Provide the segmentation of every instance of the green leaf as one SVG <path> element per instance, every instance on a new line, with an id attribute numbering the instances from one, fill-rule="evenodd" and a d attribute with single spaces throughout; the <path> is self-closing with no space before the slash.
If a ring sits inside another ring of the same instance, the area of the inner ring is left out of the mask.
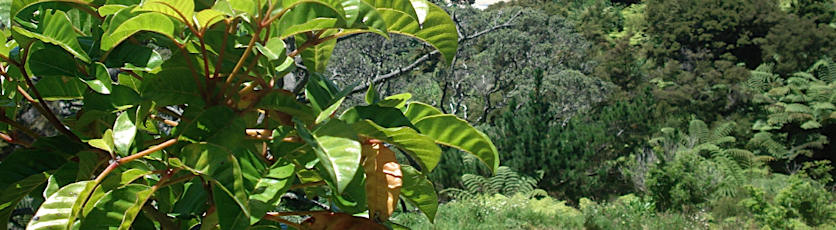
<path id="1" fill-rule="evenodd" d="M 75 57 L 85 62 L 89 63 L 90 59 L 86 52 L 85 53 L 78 41 L 79 34 L 73 29 L 72 24 L 67 16 L 64 12 L 55 10 L 53 11 L 47 10 L 40 13 L 44 14 L 43 20 L 39 22 L 37 32 L 31 32 L 19 27 L 12 27 L 15 31 L 25 36 L 39 40 L 43 42 L 56 45 L 71 53 Z"/>
<path id="2" fill-rule="evenodd" d="M 406 153 L 420 161 L 424 169 L 428 172 L 432 171 L 436 167 L 440 160 L 442 151 L 431 137 L 419 133 L 415 130 L 407 127 L 387 128 L 382 127 L 369 120 L 363 120 L 353 124 L 352 127 L 360 134 L 372 138 L 378 139 L 390 144 L 392 144 L 405 151 Z"/>
<path id="3" fill-rule="evenodd" d="M 245 13 L 250 16 L 254 16 L 257 14 L 260 7 L 257 3 L 259 1 L 245 0 L 227 0 L 229 6 L 232 10 L 236 11 L 236 14 L 240 14 Z M 268 1 L 261 1 L 261 6 L 262 6 Z M 217 1 L 220 2 L 222 1 Z"/>
<path id="4" fill-rule="evenodd" d="M 73 224 L 70 220 L 76 203 L 82 197 L 78 196 L 87 188 L 91 181 L 81 181 L 63 187 L 49 197 L 39 208 L 28 225 L 26 229 L 68 229 Z"/>
<path id="5" fill-rule="evenodd" d="M 414 8 L 417 18 L 410 15 L 402 10 L 378 7 L 378 10 L 388 25 L 388 31 L 391 33 L 401 34 L 417 38 L 429 44 L 439 51 L 442 55 L 447 64 L 451 64 L 456 54 L 458 47 L 458 33 L 455 24 L 449 14 L 439 7 L 424 0 L 410 0 L 412 6 L 420 6 Z"/>
<path id="6" fill-rule="evenodd" d="M 410 0 L 364 0 L 364 1 L 378 10 L 378 11 L 383 10 L 395 11 L 408 16 L 414 20 L 418 20 L 417 14 Z"/>
<path id="7" fill-rule="evenodd" d="M 127 8 L 129 6 L 123 5 L 111 4 L 107 4 L 102 6 L 97 9 L 99 15 L 105 17 L 116 13 L 120 10 Z"/>
<path id="8" fill-rule="evenodd" d="M 244 186 L 243 177 L 241 167 L 238 161 L 231 151 L 221 146 L 208 143 L 196 143 L 185 146 L 181 152 L 183 163 L 194 173 L 208 176 L 214 183 L 218 185 L 220 190 L 231 197 L 238 206 L 249 216 L 247 204 L 247 195 Z"/>
<path id="9" fill-rule="evenodd" d="M 154 12 L 147 12 L 143 13 L 135 12 L 131 12 L 131 8 L 126 8 L 109 17 L 111 22 L 107 27 L 101 41 L 100 49 L 104 51 L 110 50 L 123 41 L 134 34 L 141 31 L 146 31 L 155 32 L 173 39 L 174 29 L 174 23 L 166 16 L 162 14 Z"/>
<path id="10" fill-rule="evenodd" d="M 85 94 L 83 101 L 85 110 L 91 111 L 93 110 L 106 111 L 111 112 L 124 110 L 138 105 L 143 99 L 132 89 L 123 85 L 113 85 L 113 90 L 110 95 L 104 95 L 91 91 Z"/>
<path id="11" fill-rule="evenodd" d="M 133 121 L 132 122 L 127 112 L 123 112 L 118 116 L 114 125 L 113 126 L 113 143 L 116 150 L 120 155 L 125 156 L 130 155 L 130 148 L 134 141 L 135 137 L 137 133 L 137 128 Z"/>
<path id="12" fill-rule="evenodd" d="M 227 192 L 218 187 L 213 187 L 213 199 L 217 209 L 218 219 L 218 223 L 221 229 L 246 229 L 250 224 L 250 220 L 249 216 L 246 212 L 246 209 L 241 207 L 238 203 L 239 201 L 232 196 Z"/>
<path id="13" fill-rule="evenodd" d="M 286 53 L 285 46 L 284 42 L 280 39 L 276 38 L 272 38 L 264 45 L 259 44 L 261 43 L 256 43 L 256 49 L 270 61 L 281 60 L 279 61 L 284 61 L 285 58 L 287 58 Z"/>
<path id="14" fill-rule="evenodd" d="M 159 67 L 163 62 L 163 57 L 152 48 L 136 44 L 128 43 L 124 43 L 112 50 L 105 61 L 105 66 L 118 67 L 136 72 L 157 72 Z"/>
<path id="15" fill-rule="evenodd" d="M 388 38 L 387 24 L 386 22 L 373 6 L 361 0 L 343 0 L 341 3 L 345 12 L 345 17 L 348 27 L 353 28 L 367 29 L 372 32 L 376 33 Z"/>
<path id="16" fill-rule="evenodd" d="M 823 126 L 818 122 L 814 120 L 809 120 L 801 125 L 801 128 L 806 130 L 820 128 Z"/>
<path id="17" fill-rule="evenodd" d="M 193 0 L 152 0 L 148 1 L 143 1 L 143 4 L 138 8 L 134 11 L 148 11 L 157 12 L 174 18 L 186 24 L 191 25 L 193 24 L 194 8 L 195 8 Z"/>
<path id="18" fill-rule="evenodd" d="M 345 27 L 345 19 L 340 12 L 342 8 L 338 9 L 331 5 L 323 1 L 297 1 L 285 7 L 288 11 L 276 22 L 278 35 L 283 39 L 301 33 L 310 31 L 314 31 Z M 323 37 L 328 35 L 323 35 Z"/>
<path id="19" fill-rule="evenodd" d="M 345 98 L 346 97 L 343 97 L 338 100 L 330 106 L 321 112 L 319 114 L 316 119 L 315 124 L 318 124 L 330 118 L 337 110 L 341 105 Z"/>
<path id="20" fill-rule="evenodd" d="M 64 165 L 70 157 L 78 152 L 84 147 L 76 143 L 64 136 L 58 136 L 54 137 L 47 137 L 38 139 L 31 148 L 27 148 L 17 149 L 3 159 L 0 164 L 0 189 L 5 189 L 11 185 L 27 178 L 31 176 L 56 169 Z"/>
<path id="21" fill-rule="evenodd" d="M 308 81 L 305 88 L 305 95 L 308 100 L 310 100 L 312 108 L 318 113 L 332 105 L 341 96 L 338 96 L 340 90 L 337 87 L 333 82 L 318 73 L 310 73 Z"/>
<path id="22" fill-rule="evenodd" d="M 187 110 L 183 117 L 191 121 L 178 127 L 176 133 L 180 134 L 179 139 L 191 142 L 207 142 L 230 148 L 235 148 L 240 145 L 243 140 L 245 129 L 243 120 L 234 113 L 236 112 L 225 106 L 215 106 L 199 112 L 199 113 L 192 112 L 193 110 Z"/>
<path id="23" fill-rule="evenodd" d="M 315 119 L 313 115 L 314 113 L 312 108 L 306 104 L 301 103 L 296 100 L 294 96 L 288 93 L 274 91 L 269 93 L 260 100 L 256 107 L 257 108 L 279 111 L 290 115 L 305 122 L 313 122 Z"/>
<path id="24" fill-rule="evenodd" d="M 327 64 L 335 47 L 337 39 L 331 39 L 305 49 L 300 54 L 304 64 L 308 69 L 310 71 L 318 73 L 322 73 L 326 70 Z M 306 36 L 299 35 L 295 37 L 297 46 L 298 47 L 302 46 L 308 39 Z M 330 30 L 322 34 L 321 37 L 329 36 L 334 34 L 337 30 Z"/>
<path id="25" fill-rule="evenodd" d="M 252 218 L 260 219 L 267 212 L 276 208 L 280 203 L 282 195 L 287 191 L 294 180 L 295 167 L 292 163 L 281 158 L 277 161 L 258 182 L 255 187 L 250 196 L 249 205 Z"/>
<path id="26" fill-rule="evenodd" d="M 453 115 L 444 114 L 429 116 L 420 119 L 415 123 L 415 127 L 423 134 L 431 137 L 435 139 L 437 143 L 459 149 L 469 153 L 473 154 L 485 163 L 494 172 L 499 164 L 498 152 L 496 148 L 489 138 L 483 133 L 470 125 L 465 121 Z"/>
<path id="27" fill-rule="evenodd" d="M 162 70 L 153 76 L 147 76 L 143 79 L 140 91 L 142 97 L 156 102 L 157 106 L 162 106 L 186 104 L 193 105 L 200 105 L 204 104 L 198 87 L 195 83 L 193 74 L 188 66 L 188 62 L 182 58 L 173 58 L 161 66 Z M 176 57 L 180 57 L 183 55 L 176 55 Z"/>
<path id="28" fill-rule="evenodd" d="M 31 46 L 29 54 L 27 57 L 26 68 L 32 75 L 43 77 L 47 76 L 52 77 L 75 77 L 79 75 L 77 71 L 75 58 L 56 46 L 46 44 L 39 42 L 37 42 Z"/>
<path id="29" fill-rule="evenodd" d="M 440 110 L 427 104 L 422 103 L 418 102 L 412 102 L 407 106 L 407 110 L 404 114 L 412 123 L 416 123 L 420 119 L 428 116 L 439 115 L 444 114 Z"/>
<path id="30" fill-rule="evenodd" d="M 414 128 L 413 124 L 409 121 L 399 109 L 388 107 L 383 107 L 376 105 L 371 105 L 367 106 L 356 106 L 344 112 L 340 117 L 347 122 L 352 123 L 365 119 L 369 119 L 378 125 L 389 128 L 396 127 L 409 127 Z"/>
<path id="31" fill-rule="evenodd" d="M 80 230 L 93 229 L 109 229 L 113 228 L 122 229 L 129 229 L 140 210 L 154 191 L 151 187 L 144 185 L 134 184 L 130 184 L 106 193 L 95 205 L 93 209 L 84 219 L 81 223 Z"/>
<path id="32" fill-rule="evenodd" d="M 416 206 L 426 215 L 431 222 L 433 222 L 438 208 L 438 199 L 432 183 L 423 175 L 421 173 L 410 166 L 406 165 L 402 165 L 401 168 L 403 175 L 402 179 L 403 183 L 401 190 L 401 196 L 406 200 Z"/>
<path id="33" fill-rule="evenodd" d="M 93 74 L 95 78 L 89 80 L 85 79 L 82 79 L 83 82 L 87 84 L 90 88 L 96 92 L 103 94 L 110 94 L 113 88 L 112 81 L 105 65 L 101 63 L 97 62 L 94 65 L 94 72 Z"/>
<path id="34" fill-rule="evenodd" d="M 49 174 L 45 173 L 40 173 L 28 177 L 25 179 L 19 181 L 4 189 L 0 195 L 0 226 L 7 226 L 8 222 L 12 213 L 15 209 L 17 204 L 28 194 L 40 186 L 47 181 Z"/>
<path id="35" fill-rule="evenodd" d="M 372 81 L 371 83 L 370 83 L 365 95 L 365 100 L 368 105 L 373 105 L 380 101 L 380 96 L 376 90 Z"/>
<path id="36" fill-rule="evenodd" d="M 106 130 L 101 139 L 93 139 L 88 141 L 88 144 L 93 147 L 106 151 L 109 153 L 114 153 L 115 149 L 115 147 L 112 130 L 108 129 L 109 130 Z"/>
<path id="37" fill-rule="evenodd" d="M 352 132 L 350 128 L 343 123 L 332 120 L 323 124 L 319 130 L 314 134 L 310 133 L 301 123 L 297 122 L 296 128 L 301 138 L 313 148 L 321 164 L 330 178 L 335 184 L 338 193 L 342 193 L 351 181 L 360 166 L 361 152 L 361 145 L 356 139 L 351 137 Z"/>
<path id="38" fill-rule="evenodd" d="M 39 91 L 44 99 L 49 101 L 66 100 L 82 99 L 87 87 L 87 85 L 78 78 L 74 77 L 44 77 L 35 84 L 35 88 Z"/>
<path id="39" fill-rule="evenodd" d="M 412 97 L 412 94 L 408 93 L 401 93 L 403 94 L 398 94 L 386 97 L 381 101 L 377 102 L 377 106 L 378 105 L 385 107 L 392 107 L 396 108 L 401 109 L 405 106 L 407 101 Z"/>
<path id="40" fill-rule="evenodd" d="M 216 10 L 210 9 L 204 9 L 196 14 L 195 17 L 197 24 L 198 29 L 206 29 L 210 27 L 216 23 L 222 21 L 224 18 L 224 13 Z"/>

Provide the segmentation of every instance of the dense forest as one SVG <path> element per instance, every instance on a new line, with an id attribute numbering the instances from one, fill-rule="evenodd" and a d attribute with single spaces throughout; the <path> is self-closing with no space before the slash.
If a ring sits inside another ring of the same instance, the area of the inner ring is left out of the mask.
<path id="1" fill-rule="evenodd" d="M 446 4 L 446 10 L 455 18 L 460 34 L 460 49 L 451 67 L 441 64 L 424 44 L 395 37 L 389 40 L 371 35 L 340 40 L 339 58 L 330 61 L 328 75 L 347 86 L 379 79 L 375 85 L 385 96 L 406 90 L 415 97 L 462 117 L 489 134 L 498 147 L 505 171 L 493 175 L 476 159 L 447 149 L 438 169 L 429 176 L 445 200 L 458 200 L 474 196 L 508 195 L 538 191 L 526 197 L 546 195 L 582 212 L 580 220 L 561 220 L 552 214 L 541 217 L 557 221 L 539 225 L 561 224 L 561 228 L 584 227 L 593 229 L 690 228 L 761 228 L 794 229 L 810 227 L 826 229 L 836 227 L 833 172 L 836 107 L 836 63 L 831 59 L 836 53 L 836 3 L 829 0 L 661 0 L 630 1 L 582 0 L 519 0 L 495 4 L 482 11 L 469 6 L 467 0 Z M 478 228 L 472 225 L 448 225 L 449 228 Z M 499 220 L 496 226 L 512 226 Z M 367 76 L 360 83 L 355 76 Z"/>
<path id="2" fill-rule="evenodd" d="M 178 4 L 148 0 L 49 1 L 0 0 L 0 22 L 6 45 L 0 47 L 0 173 L 0 221 L 0 228 L 35 229 L 54 227 L 90 229 L 118 225 L 122 229 L 316 229 L 315 217 L 331 221 L 320 229 L 357 228 L 408 229 L 835 229 L 836 221 L 836 0 L 502 0 L 484 9 L 474 7 L 475 0 L 346 1 L 305 1 L 175 0 Z M 40 214 L 52 211 L 61 214 L 58 226 Z M 38 166 L 38 172 L 13 174 L 17 169 Z M 46 92 L 47 102 L 34 92 Z M 393 162 L 397 170 L 380 166 Z"/>

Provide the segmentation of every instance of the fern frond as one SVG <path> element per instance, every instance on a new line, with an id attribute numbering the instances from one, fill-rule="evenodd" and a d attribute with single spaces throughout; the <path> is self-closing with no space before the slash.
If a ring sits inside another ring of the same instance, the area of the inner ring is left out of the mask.
<path id="1" fill-rule="evenodd" d="M 690 122 L 689 127 L 689 136 L 697 140 L 696 143 L 701 143 L 705 142 L 710 141 L 710 131 L 706 123 L 700 120 L 696 119 L 695 119 Z"/>

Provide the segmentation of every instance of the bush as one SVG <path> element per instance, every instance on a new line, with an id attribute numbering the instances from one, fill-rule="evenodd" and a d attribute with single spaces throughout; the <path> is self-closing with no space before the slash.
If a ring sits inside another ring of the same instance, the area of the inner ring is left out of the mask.
<path id="1" fill-rule="evenodd" d="M 452 201 L 439 206 L 439 210 L 434 224 L 430 223 L 418 213 L 395 213 L 392 222 L 400 224 L 416 230 L 427 229 L 583 229 L 584 218 L 580 211 L 565 204 L 565 201 L 558 201 L 549 197 L 539 199 L 527 197 L 521 194 L 510 196 L 496 195 L 483 195 L 470 199 Z"/>
<path id="2" fill-rule="evenodd" d="M 584 227 L 591 230 L 604 229 L 693 229 L 704 228 L 705 222 L 704 213 L 697 213 L 692 216 L 689 216 L 682 213 L 657 213 L 655 209 L 655 203 L 647 198 L 642 198 L 632 194 L 628 194 L 617 198 L 614 202 L 598 204 L 583 197 L 580 202 L 580 209 L 583 213 L 585 220 Z"/>

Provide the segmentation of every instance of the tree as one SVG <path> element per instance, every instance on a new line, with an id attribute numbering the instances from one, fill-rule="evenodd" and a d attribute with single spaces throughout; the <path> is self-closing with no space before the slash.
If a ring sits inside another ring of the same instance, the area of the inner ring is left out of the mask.
<path id="1" fill-rule="evenodd" d="M 338 38 L 358 33 L 400 34 L 419 39 L 440 53 L 444 63 L 450 63 L 458 49 L 455 23 L 443 9 L 425 0 L 371 1 L 190 1 L 31 1 L 15 0 L 0 18 L 6 42 L 0 49 L 0 74 L 2 78 L 2 98 L 0 138 L 18 147 L 0 162 L 0 226 L 5 226 L 19 201 L 27 196 L 44 198 L 27 229 L 90 229 L 111 228 L 214 229 L 275 228 L 282 224 L 299 229 L 383 229 L 400 198 L 410 203 L 432 219 L 438 204 L 435 191 L 425 176 L 437 166 L 441 154 L 440 143 L 475 155 L 493 171 L 499 166 L 497 151 L 488 137 L 459 118 L 422 103 L 410 102 L 408 94 L 381 98 L 373 86 L 368 88 L 365 105 L 352 106 L 337 114 L 351 87 L 340 87 L 322 75 Z M 37 109 L 59 133 L 48 137 L 16 121 L 19 110 L 27 104 Z M 328 202 L 317 210 L 291 210 L 282 201 L 289 190 L 311 203 Z M 285 90 L 283 78 L 298 65 L 304 74 L 299 93 Z M 68 116 L 53 113 L 49 101 L 80 101 L 80 108 Z M 281 217 L 291 215 L 311 216 L 298 224 Z M 368 211 L 368 219 L 350 215 Z"/>

